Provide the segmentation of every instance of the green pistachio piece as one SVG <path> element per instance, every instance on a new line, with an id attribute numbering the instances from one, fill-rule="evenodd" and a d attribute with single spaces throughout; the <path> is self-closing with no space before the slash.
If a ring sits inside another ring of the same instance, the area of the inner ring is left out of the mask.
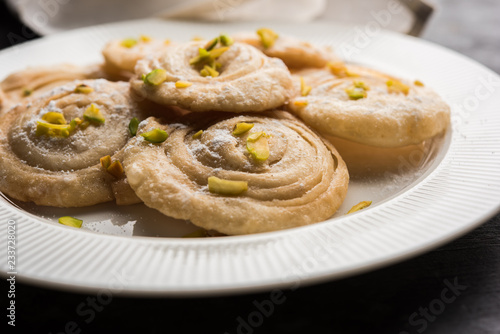
<path id="1" fill-rule="evenodd" d="M 250 123 L 240 122 L 242 123 L 237 123 L 233 131 L 233 135 L 234 135 L 238 136 L 243 134 L 250 130 L 252 127 L 253 129 L 254 124 Z"/>
<path id="2" fill-rule="evenodd" d="M 225 180 L 218 178 L 214 176 L 208 177 L 208 187 L 210 192 L 222 195 L 226 195 L 233 196 L 238 195 L 249 189 L 248 188 L 248 181 L 239 181 Z"/>
<path id="3" fill-rule="evenodd" d="M 234 42 L 232 38 L 227 35 L 223 34 L 219 36 L 219 38 L 222 45 L 225 46 L 231 46 Z"/>
<path id="4" fill-rule="evenodd" d="M 63 114 L 58 112 L 48 112 L 42 116 L 42 120 L 48 123 L 53 124 L 67 124 L 66 119 L 65 119 Z"/>
<path id="5" fill-rule="evenodd" d="M 261 131 L 254 133 L 247 137 L 247 144 L 246 144 L 248 152 L 258 161 L 264 161 L 268 159 L 270 152 L 266 133 Z"/>
<path id="6" fill-rule="evenodd" d="M 353 206 L 347 213 L 348 214 L 361 210 L 371 205 L 372 203 L 372 201 L 363 201 Z"/>
<path id="7" fill-rule="evenodd" d="M 191 64 L 189 65 L 194 65 L 199 64 L 206 61 L 210 59 L 210 53 L 204 48 L 199 48 L 198 51 L 199 55 L 190 59 L 189 63 Z"/>
<path id="8" fill-rule="evenodd" d="M 79 118 L 75 118 L 70 121 L 69 128 L 70 132 L 73 132 L 76 128 L 76 127 L 82 123 L 82 120 Z"/>
<path id="9" fill-rule="evenodd" d="M 217 37 L 213 39 L 208 42 L 204 47 L 205 50 L 208 51 L 212 50 L 218 43 L 219 42 L 219 38 Z"/>
<path id="10" fill-rule="evenodd" d="M 88 94 L 94 91 L 94 89 L 93 88 L 89 86 L 84 84 L 81 84 L 77 86 L 74 91 L 76 93 L 84 94 Z"/>
<path id="11" fill-rule="evenodd" d="M 352 100 L 356 100 L 360 99 L 365 98 L 367 97 L 367 93 L 365 89 L 357 87 L 354 85 L 345 89 L 345 91 L 350 99 Z"/>
<path id="12" fill-rule="evenodd" d="M 83 115 L 84 120 L 85 120 L 91 123 L 98 124 L 103 124 L 105 123 L 105 119 L 104 117 L 97 106 L 93 103 L 85 110 L 85 111 Z"/>
<path id="13" fill-rule="evenodd" d="M 191 82 L 185 81 L 178 81 L 176 82 L 175 83 L 175 87 L 178 88 L 186 88 L 191 86 L 192 84 Z"/>
<path id="14" fill-rule="evenodd" d="M 159 85 L 165 81 L 166 81 L 167 77 L 167 72 L 163 69 L 155 69 L 147 74 L 144 78 L 143 80 L 145 84 L 147 84 L 155 86 Z"/>
<path id="15" fill-rule="evenodd" d="M 369 86 L 367 85 L 362 81 L 354 81 L 353 84 L 354 87 L 362 89 L 366 91 L 370 90 Z"/>
<path id="16" fill-rule="evenodd" d="M 51 137 L 68 137 L 70 133 L 70 125 L 62 124 L 52 124 L 44 122 L 37 121 L 37 126 L 35 135 L 38 136 L 45 135 Z"/>
<path id="17" fill-rule="evenodd" d="M 307 96 L 313 87 L 306 85 L 305 81 L 304 81 L 303 77 L 300 77 L 301 89 L 300 87 L 301 92 L 301 96 Z"/>
<path id="18" fill-rule="evenodd" d="M 127 48 L 131 48 L 135 46 L 138 42 L 136 39 L 132 38 L 127 38 L 123 40 L 122 40 L 120 44 L 122 46 Z"/>
<path id="19" fill-rule="evenodd" d="M 389 93 L 403 93 L 404 95 L 408 95 L 410 87 L 397 80 L 388 80 L 386 83 L 388 90 Z"/>
<path id="20" fill-rule="evenodd" d="M 192 139 L 197 139 L 201 138 L 202 134 L 203 134 L 203 130 L 199 130 L 199 131 L 195 133 L 192 137 Z"/>
<path id="21" fill-rule="evenodd" d="M 68 216 L 64 216 L 59 218 L 58 221 L 61 224 L 72 227 L 81 228 L 83 221 L 84 220 L 82 220 Z"/>
<path id="22" fill-rule="evenodd" d="M 218 58 L 225 52 L 230 48 L 228 47 L 220 47 L 222 48 L 217 48 L 210 51 L 209 54 L 212 59 L 216 59 Z"/>
<path id="23" fill-rule="evenodd" d="M 100 163 L 103 168 L 107 169 L 111 164 L 111 157 L 112 156 L 109 155 L 105 156 L 101 158 L 100 159 Z"/>
<path id="24" fill-rule="evenodd" d="M 141 136 L 145 138 L 146 141 L 153 143 L 161 143 L 165 141 L 168 137 L 168 135 L 166 131 L 156 128 L 152 130 L 141 134 Z"/>
<path id="25" fill-rule="evenodd" d="M 123 167 L 120 161 L 116 160 L 113 162 L 106 168 L 107 172 L 117 178 L 119 178 L 123 175 L 124 171 Z"/>
<path id="26" fill-rule="evenodd" d="M 138 119 L 135 116 L 134 119 L 133 117 L 129 123 L 129 131 L 131 136 L 135 136 L 136 135 L 139 123 Z"/>
<path id="27" fill-rule="evenodd" d="M 204 77 L 208 77 L 208 76 L 213 78 L 219 76 L 219 72 L 214 69 L 211 67 L 207 65 L 205 65 L 203 69 L 200 72 L 200 74 Z"/>
<path id="28" fill-rule="evenodd" d="M 424 86 L 423 82 L 422 82 L 419 80 L 415 80 L 414 83 L 414 85 L 422 87 Z"/>
<path id="29" fill-rule="evenodd" d="M 25 97 L 30 96 L 33 92 L 33 90 L 28 88 L 25 88 L 23 91 L 22 95 Z"/>
<path id="30" fill-rule="evenodd" d="M 279 36 L 277 33 L 272 30 L 268 28 L 262 28 L 257 30 L 257 34 L 259 35 L 261 42 L 262 46 L 266 49 L 272 47 L 275 43 Z"/>

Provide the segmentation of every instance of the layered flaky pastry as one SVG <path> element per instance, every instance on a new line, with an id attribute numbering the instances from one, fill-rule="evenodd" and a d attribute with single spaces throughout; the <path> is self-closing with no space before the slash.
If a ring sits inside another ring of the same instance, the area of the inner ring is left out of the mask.
<path id="1" fill-rule="evenodd" d="M 281 106 L 292 96 L 293 85 L 290 73 L 281 60 L 268 57 L 258 50 L 248 45 L 240 43 L 235 43 L 229 46 L 212 50 L 206 52 L 217 53 L 212 59 L 209 53 L 207 57 L 211 62 L 203 62 L 200 49 L 206 48 L 206 42 L 192 42 L 175 46 L 160 56 L 139 61 L 135 69 L 137 76 L 130 81 L 133 89 L 155 102 L 161 104 L 178 106 L 195 112 L 210 111 L 251 112 L 263 111 Z M 161 80 L 149 80 L 150 75 L 161 72 Z"/>
<path id="2" fill-rule="evenodd" d="M 330 69 L 308 69 L 294 73 L 297 95 L 289 104 L 290 110 L 301 118 L 304 122 L 323 134 L 335 136 L 363 144 L 379 147 L 399 147 L 418 144 L 444 131 L 448 126 L 450 119 L 450 108 L 438 94 L 418 81 L 412 82 L 401 80 L 379 72 L 358 66 L 348 66 L 339 63 L 330 65 Z"/>
<path id="3" fill-rule="evenodd" d="M 167 50 L 172 45 L 170 40 L 160 40 L 145 36 L 141 36 L 137 39 L 131 38 L 113 40 L 107 43 L 102 52 L 105 62 L 104 70 L 111 75 L 118 75 L 128 79 L 133 75 L 135 66 L 137 61 L 155 53 Z"/>
<path id="4" fill-rule="evenodd" d="M 119 204 L 127 204 L 139 201 L 126 182 L 120 162 L 123 148 L 131 137 L 129 126 L 131 119 L 144 117 L 140 105 L 131 98 L 128 83 L 114 83 L 101 79 L 74 82 L 57 88 L 26 104 L 21 104 L 3 117 L 0 128 L 0 191 L 18 200 L 31 201 L 40 205 L 63 207 L 78 207 L 87 206 L 116 199 Z M 101 158 L 110 157 L 102 164 Z"/>
<path id="5" fill-rule="evenodd" d="M 263 28 L 253 32 L 243 32 L 237 33 L 232 36 L 235 41 L 248 44 L 257 48 L 270 57 L 275 57 L 280 59 L 291 69 L 316 68 L 321 68 L 331 61 L 338 61 L 339 59 L 331 48 L 315 45 L 288 35 L 279 34 L 270 29 Z"/>
<path id="6" fill-rule="evenodd" d="M 58 64 L 60 65 L 33 67 L 15 72 L 6 77 L 0 84 L 0 114 L 7 112 L 9 108 L 21 102 L 38 97 L 54 88 L 75 80 L 93 79 L 101 77 L 104 73 L 101 73 L 99 65 L 85 66 L 79 66 L 68 64 Z"/>
<path id="7" fill-rule="evenodd" d="M 347 189 L 349 177 L 345 164 L 332 145 L 324 141 L 300 121 L 282 110 L 257 114 L 246 114 L 237 116 L 230 114 L 190 115 L 174 124 L 166 125 L 154 118 L 142 122 L 138 133 L 125 150 L 123 162 L 128 181 L 138 196 L 147 205 L 175 218 L 186 219 L 203 228 L 231 235 L 263 232 L 277 230 L 309 224 L 325 220 L 334 214 L 344 199 Z M 156 135 L 164 131 L 165 135 L 158 139 Z"/>

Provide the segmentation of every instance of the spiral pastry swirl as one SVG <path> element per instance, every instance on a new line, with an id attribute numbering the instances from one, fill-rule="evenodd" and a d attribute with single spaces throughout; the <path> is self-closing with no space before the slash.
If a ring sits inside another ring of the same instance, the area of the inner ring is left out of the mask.
<path id="1" fill-rule="evenodd" d="M 349 176 L 345 164 L 332 145 L 324 141 L 301 122 L 286 112 L 276 111 L 256 114 L 245 114 L 236 116 L 228 114 L 213 114 L 201 119 L 189 115 L 174 124 L 166 125 L 154 118 L 149 118 L 141 123 L 139 133 L 147 133 L 153 129 L 162 129 L 170 135 L 162 144 L 150 143 L 140 136 L 131 140 L 124 154 L 124 168 L 130 185 L 145 204 L 175 218 L 186 219 L 203 228 L 231 235 L 256 233 L 277 230 L 319 222 L 332 216 L 341 204 L 346 194 Z M 254 133 L 266 133 L 269 147 L 269 157 L 263 161 L 257 161 L 248 151 L 248 142 Z M 238 194 L 230 194 L 211 189 L 209 177 L 214 177 L 225 182 L 247 183 L 247 189 Z M 233 132 L 237 124 L 254 124 L 247 132 L 237 135 Z"/>
<path id="2" fill-rule="evenodd" d="M 377 71 L 359 66 L 347 66 L 344 75 L 335 75 L 324 69 L 313 70 L 309 69 L 294 73 L 297 91 L 299 86 L 298 78 L 302 77 L 303 81 L 311 88 L 307 96 L 296 96 L 289 104 L 290 111 L 298 116 L 307 124 L 323 134 L 335 136 L 362 144 L 380 147 L 399 147 L 418 144 L 446 130 L 450 119 L 450 108 L 441 98 L 438 94 L 418 81 L 414 83 L 398 79 Z"/>
<path id="3" fill-rule="evenodd" d="M 269 47 L 264 47 L 262 41 L 256 33 L 252 32 L 240 32 L 232 36 L 235 41 L 248 44 L 253 46 L 260 50 L 269 57 L 275 57 L 281 59 L 289 68 L 294 70 L 306 68 L 322 68 L 330 61 L 339 61 L 338 57 L 330 47 L 320 47 L 294 37 L 280 34 L 273 45 Z"/>
<path id="4" fill-rule="evenodd" d="M 143 117 L 138 104 L 130 98 L 128 83 L 112 83 L 100 78 L 96 80 L 79 81 L 57 88 L 27 104 L 18 105 L 14 110 L 3 117 L 0 126 L 0 191 L 18 200 L 35 202 L 35 204 L 62 207 L 74 207 L 87 206 L 116 199 L 125 203 L 135 197 L 122 175 L 109 173 L 100 163 L 100 158 L 110 155 L 112 161 L 121 160 L 122 149 L 131 137 L 128 127 L 130 120 L 134 117 Z M 87 89 L 85 93 L 76 91 L 83 83 Z M 70 130 L 66 128 L 78 120 L 82 122 Z M 98 124 L 85 120 L 100 117 Z M 90 107 L 98 116 L 86 114 Z M 49 124 L 55 118 L 59 124 Z M 114 189 L 114 185 L 122 191 L 117 193 Z M 61 126 L 67 130 L 56 130 Z"/>
<path id="5" fill-rule="evenodd" d="M 202 76 L 197 68 L 190 64 L 190 60 L 197 56 L 200 48 L 204 47 L 207 42 L 192 42 L 172 47 L 168 52 L 156 57 L 139 61 L 135 67 L 136 77 L 130 81 L 132 88 L 155 102 L 166 105 L 175 105 L 195 112 L 210 111 L 222 111 L 239 112 L 262 111 L 282 106 L 292 96 L 293 84 L 290 73 L 281 60 L 267 57 L 258 50 L 246 44 L 235 43 L 216 60 L 221 64 L 220 75 L 216 77 Z M 166 80 L 157 86 L 149 86 L 140 78 L 157 69 L 162 69 L 166 71 Z M 191 85 L 183 88 L 175 87 L 178 81 L 187 82 Z"/>
<path id="6" fill-rule="evenodd" d="M 141 59 L 149 55 L 168 49 L 171 45 L 170 41 L 166 40 L 166 41 L 148 38 L 146 39 L 137 39 L 113 40 L 107 43 L 102 52 L 105 62 L 104 70 L 112 75 L 119 75 L 130 78 L 133 74 L 136 63 Z M 131 46 L 126 44 L 127 41 L 132 42 Z"/>
<path id="7" fill-rule="evenodd" d="M 69 82 L 76 80 L 95 79 L 101 76 L 98 66 L 93 65 L 89 66 L 79 66 L 68 64 L 62 64 L 54 66 L 45 66 L 28 68 L 11 74 L 4 79 L 0 84 L 0 115 L 8 111 L 10 107 L 27 100 L 40 96 L 56 87 L 61 86 Z"/>

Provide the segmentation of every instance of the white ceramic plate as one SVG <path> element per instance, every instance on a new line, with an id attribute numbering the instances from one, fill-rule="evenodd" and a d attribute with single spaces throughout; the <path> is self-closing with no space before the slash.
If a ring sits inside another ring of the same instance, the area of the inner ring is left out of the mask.
<path id="1" fill-rule="evenodd" d="M 421 80 L 439 92 L 452 106 L 453 129 L 433 146 L 429 157 L 415 170 L 398 176 L 390 175 L 383 178 L 352 180 L 346 201 L 334 218 L 318 224 L 277 232 L 246 236 L 197 239 L 174 238 L 194 229 L 189 223 L 170 219 L 143 206 L 119 207 L 109 204 L 82 209 L 55 209 L 23 204 L 19 207 L 0 197 L 1 249 L 7 249 L 7 228 L 9 220 L 14 221 L 17 229 L 17 277 L 23 281 L 52 287 L 96 291 L 102 289 L 137 295 L 196 295 L 251 291 L 295 286 L 348 276 L 403 260 L 434 248 L 459 236 L 476 227 L 499 210 L 500 197 L 500 77 L 482 66 L 456 53 L 420 40 L 384 31 L 363 36 L 367 29 L 321 23 L 304 25 L 278 24 L 204 24 L 150 20 L 141 20 L 88 28 L 48 37 L 0 52 L 0 78 L 25 67 L 66 62 L 81 64 L 101 62 L 100 50 L 107 40 L 145 34 L 182 41 L 198 35 L 208 38 L 220 33 L 254 29 L 263 25 L 316 43 L 332 45 L 342 55 L 351 61 L 371 66 L 404 77 Z M 85 218 L 82 230 L 56 224 L 56 217 L 68 214 Z M 348 216 L 343 215 L 351 206 L 362 200 L 374 200 L 370 208 Z M 3 274 L 9 271 L 5 260 L 1 264 Z M 402 160 L 401 169 L 406 168 Z"/>

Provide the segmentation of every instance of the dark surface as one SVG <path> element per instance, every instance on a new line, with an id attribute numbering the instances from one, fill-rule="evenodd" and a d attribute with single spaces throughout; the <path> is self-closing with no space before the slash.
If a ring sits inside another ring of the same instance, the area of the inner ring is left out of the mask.
<path id="1" fill-rule="evenodd" d="M 252 333 L 473 333 L 500 333 L 500 214 L 478 229 L 447 245 L 415 259 L 362 275 L 319 285 L 284 291 L 271 309 L 270 305 L 271 293 L 214 298 L 189 299 L 151 298 L 126 298 L 114 295 L 110 300 L 104 295 L 81 294 L 56 291 L 18 283 L 16 287 L 16 300 L 17 314 L 15 331 L 9 328 L 9 332 L 38 333 Z M 484 0 L 468 6 L 469 1 L 441 1 L 441 8 L 447 15 L 437 13 L 423 36 L 465 53 L 498 70 L 500 44 L 490 31 L 493 27 L 469 23 L 469 29 L 460 28 L 460 38 L 456 36 L 453 27 L 463 20 L 476 22 L 499 8 L 498 2 Z M 4 4 L 0 1 L 0 49 L 34 37 L 32 33 L 6 12 Z M 462 44 L 463 39 L 472 41 L 473 49 L 469 49 Z M 266 310 L 260 312 L 256 304 L 267 305 Z M 3 279 L 1 291 L 6 294 L 7 284 Z M 447 286 L 457 285 L 455 295 Z M 100 297 L 102 302 L 97 299 L 93 312 L 90 303 Z"/>

